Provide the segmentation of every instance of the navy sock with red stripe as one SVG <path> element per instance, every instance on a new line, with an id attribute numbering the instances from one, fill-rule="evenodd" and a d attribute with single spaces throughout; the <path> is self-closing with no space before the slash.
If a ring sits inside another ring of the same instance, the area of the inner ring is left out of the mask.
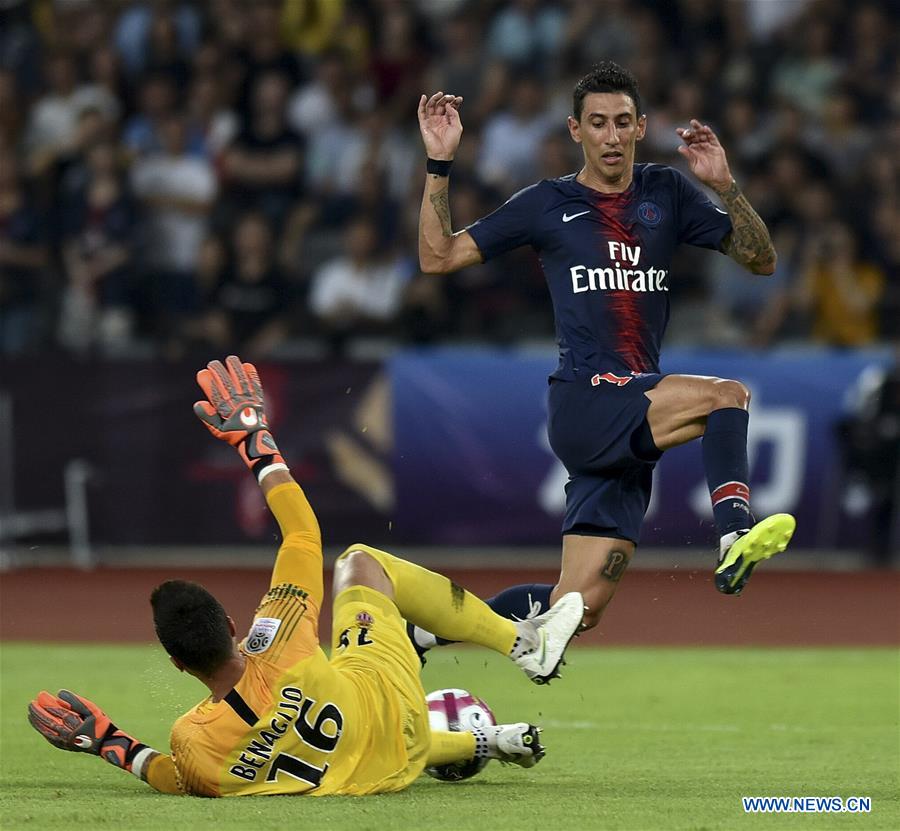
<path id="1" fill-rule="evenodd" d="M 749 467 L 747 451 L 748 411 L 740 408 L 718 409 L 709 414 L 702 442 L 703 461 L 713 507 L 714 520 L 720 537 L 751 527 L 755 521 L 750 511 L 749 500 Z"/>

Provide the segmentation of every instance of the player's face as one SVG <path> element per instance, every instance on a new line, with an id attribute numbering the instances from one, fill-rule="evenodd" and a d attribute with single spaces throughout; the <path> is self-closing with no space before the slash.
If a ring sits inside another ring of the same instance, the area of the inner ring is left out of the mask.
<path id="1" fill-rule="evenodd" d="M 570 115 L 568 125 L 573 140 L 582 145 L 586 163 L 590 169 L 603 179 L 611 183 L 630 178 L 631 171 L 634 160 L 636 142 L 644 137 L 646 126 L 646 116 L 638 116 L 633 98 L 625 93 L 590 93 L 585 96 L 580 122 Z"/>

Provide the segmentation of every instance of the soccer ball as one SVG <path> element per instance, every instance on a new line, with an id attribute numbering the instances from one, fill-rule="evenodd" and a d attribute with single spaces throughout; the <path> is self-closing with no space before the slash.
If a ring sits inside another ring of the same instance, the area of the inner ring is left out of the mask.
<path id="1" fill-rule="evenodd" d="M 461 689 L 443 689 L 429 693 L 426 697 L 429 710 L 430 729 L 438 731 L 465 732 L 474 729 L 496 725 L 496 720 L 489 706 L 482 700 Z M 489 760 L 485 759 L 475 759 L 468 761 L 426 768 L 427 774 L 442 781 L 460 781 L 474 776 L 482 770 Z"/>

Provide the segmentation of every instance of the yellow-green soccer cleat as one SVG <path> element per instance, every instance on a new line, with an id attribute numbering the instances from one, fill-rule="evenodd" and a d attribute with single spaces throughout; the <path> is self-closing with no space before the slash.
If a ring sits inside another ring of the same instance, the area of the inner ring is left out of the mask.
<path id="1" fill-rule="evenodd" d="M 757 563 L 785 550 L 796 528 L 796 522 L 793 516 L 783 513 L 773 515 L 757 523 L 748 531 L 737 539 L 725 553 L 715 572 L 715 582 L 717 590 L 726 594 L 739 595 Z"/>

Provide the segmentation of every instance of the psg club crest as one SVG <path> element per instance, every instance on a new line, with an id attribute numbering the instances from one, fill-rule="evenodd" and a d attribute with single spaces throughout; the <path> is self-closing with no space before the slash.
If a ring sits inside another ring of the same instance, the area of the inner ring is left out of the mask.
<path id="1" fill-rule="evenodd" d="M 642 224 L 648 227 L 656 227 L 661 221 L 662 217 L 662 213 L 659 207 L 654 202 L 644 201 L 638 207 L 638 217 Z"/>

